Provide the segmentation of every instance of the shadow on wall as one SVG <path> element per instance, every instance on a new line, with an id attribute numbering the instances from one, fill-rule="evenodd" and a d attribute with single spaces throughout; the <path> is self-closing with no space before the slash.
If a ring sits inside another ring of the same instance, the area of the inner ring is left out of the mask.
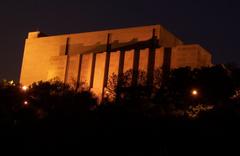
<path id="1" fill-rule="evenodd" d="M 112 42 L 108 45 L 106 42 L 106 44 L 102 44 L 99 42 L 96 43 L 96 44 L 88 46 L 84 46 L 84 44 L 76 44 L 62 45 L 60 48 L 60 55 L 65 55 L 66 51 L 66 46 L 67 48 L 68 54 L 74 54 L 93 53 L 107 52 L 107 47 L 110 46 L 110 51 L 117 51 L 119 50 L 124 51 L 134 49 L 142 49 L 152 47 L 154 44 L 155 48 L 159 47 L 158 43 L 159 43 L 158 39 L 156 39 L 155 37 L 145 41 L 138 41 L 138 39 L 137 38 L 133 38 L 131 41 L 127 42 L 123 42 L 121 43 L 117 40 L 116 40 Z"/>

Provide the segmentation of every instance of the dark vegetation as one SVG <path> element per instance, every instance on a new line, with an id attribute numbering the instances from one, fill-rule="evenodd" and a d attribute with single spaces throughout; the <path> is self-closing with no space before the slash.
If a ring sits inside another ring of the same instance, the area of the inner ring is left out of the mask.
<path id="1" fill-rule="evenodd" d="M 1 137 L 1 150 L 9 153 L 14 152 L 33 152 L 37 153 L 46 152 L 63 153 L 79 153 L 89 155 L 95 153 L 107 155 L 183 155 L 199 155 L 218 154 L 225 152 L 229 155 L 233 152 L 239 152 L 235 143 L 229 139 L 237 139 L 239 135 L 240 113 L 240 69 L 229 65 L 220 65 L 209 68 L 196 69 L 184 68 L 173 70 L 163 79 L 160 70 L 156 70 L 153 84 L 149 85 L 146 78 L 146 73 L 138 71 L 139 78 L 134 84 L 131 80 L 133 71 L 129 71 L 120 76 L 112 75 L 105 90 L 105 96 L 100 105 L 95 95 L 88 90 L 82 89 L 77 92 L 69 86 L 58 81 L 40 82 L 34 83 L 24 92 L 21 85 L 6 81 L 2 81 L 0 85 L 0 115 Z"/>

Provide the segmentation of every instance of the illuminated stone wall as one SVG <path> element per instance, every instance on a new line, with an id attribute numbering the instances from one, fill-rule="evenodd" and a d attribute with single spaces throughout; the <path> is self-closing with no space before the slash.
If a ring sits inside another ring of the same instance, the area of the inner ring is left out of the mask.
<path id="1" fill-rule="evenodd" d="M 68 56 L 55 56 L 51 57 L 49 61 L 50 63 L 48 71 L 47 75 L 48 73 L 47 79 L 49 80 L 54 78 L 58 78 L 61 81 L 65 81 L 66 74 L 67 70 L 67 60 Z"/>
<path id="2" fill-rule="evenodd" d="M 82 57 L 81 62 L 82 60 L 81 65 L 79 68 L 80 68 L 80 81 L 84 83 L 85 83 L 86 87 L 89 86 L 90 86 L 92 71 L 93 58 L 94 54 L 87 54 L 80 56 Z"/>
<path id="3" fill-rule="evenodd" d="M 211 66 L 211 54 L 198 45 L 185 45 L 176 37 L 159 25 L 149 26 L 129 28 L 84 33 L 53 36 L 42 36 L 40 32 L 31 32 L 26 40 L 23 60 L 20 81 L 22 84 L 27 85 L 41 80 L 45 81 L 56 78 L 75 87 L 84 82 L 85 87 L 91 89 L 100 99 L 103 95 L 103 92 L 109 78 L 113 74 L 118 75 L 129 70 L 137 71 L 139 70 L 146 73 L 148 81 L 152 82 L 154 77 L 154 70 L 159 69 L 162 71 L 182 67 L 189 66 L 193 68 L 198 68 L 204 66 Z M 132 76 L 132 82 L 139 82 L 138 77 Z"/>
<path id="4" fill-rule="evenodd" d="M 60 54 L 59 56 L 61 44 L 62 45 L 66 44 L 66 38 L 55 38 L 51 37 L 53 38 L 30 38 L 26 40 L 23 59 L 21 73 L 20 82 L 27 85 L 40 80 L 48 80 L 48 73 L 52 63 L 51 58 L 52 57 L 60 56 Z"/>
<path id="5" fill-rule="evenodd" d="M 180 45 L 173 48 L 172 47 L 171 62 L 171 68 L 175 68 L 184 67 L 188 66 L 194 68 L 198 68 L 202 66 L 210 66 L 211 64 L 211 55 L 204 49 L 199 45 L 195 44 L 191 45 Z"/>
<path id="6" fill-rule="evenodd" d="M 105 72 L 106 58 L 106 52 L 102 53 L 100 53 L 96 54 L 96 58 L 94 71 L 93 76 L 93 83 L 92 90 L 97 96 L 101 97 L 102 92 L 104 85 Z"/>
<path id="7" fill-rule="evenodd" d="M 65 77 L 64 77 L 65 79 L 63 79 L 66 83 L 71 84 L 74 86 L 76 85 L 77 81 L 79 78 L 79 70 L 81 55 L 77 54 L 78 55 L 69 55 L 67 56 L 67 60 L 68 64 L 66 64 L 66 70 Z"/>

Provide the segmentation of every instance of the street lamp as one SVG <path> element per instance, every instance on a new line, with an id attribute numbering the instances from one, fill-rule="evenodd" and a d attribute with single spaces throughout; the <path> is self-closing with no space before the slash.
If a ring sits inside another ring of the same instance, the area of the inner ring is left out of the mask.
<path id="1" fill-rule="evenodd" d="M 197 96 L 198 94 L 198 90 L 194 89 L 191 91 L 191 95 L 193 96 Z"/>
<path id="2" fill-rule="evenodd" d="M 29 90 L 28 89 L 28 87 L 26 86 L 22 86 L 22 90 L 25 91 Z"/>
<path id="3" fill-rule="evenodd" d="M 24 105 L 27 106 L 29 104 L 28 101 L 24 101 Z"/>

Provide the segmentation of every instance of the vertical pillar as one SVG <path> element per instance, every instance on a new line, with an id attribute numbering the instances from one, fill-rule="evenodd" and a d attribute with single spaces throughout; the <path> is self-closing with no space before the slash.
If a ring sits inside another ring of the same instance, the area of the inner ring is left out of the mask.
<path id="1" fill-rule="evenodd" d="M 69 55 L 67 55 L 66 62 L 66 68 L 64 78 L 64 83 L 67 83 L 67 80 L 69 68 Z"/>
<path id="2" fill-rule="evenodd" d="M 69 54 L 68 56 L 69 52 L 69 38 L 67 38 L 66 43 L 65 51 L 65 55 L 67 55 L 66 69 L 64 79 L 64 83 L 67 83 L 68 72 L 69 68 Z"/>
<path id="3" fill-rule="evenodd" d="M 134 53 L 133 64 L 133 74 L 132 85 L 136 85 L 137 84 L 138 76 L 139 63 L 139 59 L 140 51 L 139 49 L 135 49 Z"/>
<path id="4" fill-rule="evenodd" d="M 139 63 L 139 72 L 141 72 L 141 75 L 138 75 L 138 83 L 140 84 L 144 84 L 146 83 L 148 66 L 149 50 L 150 49 L 145 48 L 147 49 L 144 49 L 140 50 Z"/>
<path id="5" fill-rule="evenodd" d="M 147 83 L 150 87 L 152 85 L 153 81 L 154 63 L 155 65 L 155 48 L 150 48 L 149 51 L 148 63 L 147 72 Z"/>
<path id="6" fill-rule="evenodd" d="M 122 75 L 123 73 L 124 63 L 125 55 L 125 51 L 121 50 L 120 52 L 119 65 L 118 75 Z"/>
<path id="7" fill-rule="evenodd" d="M 158 69 L 162 68 L 163 64 L 164 56 L 164 48 L 157 48 L 155 52 L 155 63 L 154 68 L 155 70 Z"/>
<path id="8" fill-rule="evenodd" d="M 153 28 L 151 43 L 149 50 L 148 64 L 147 77 L 147 82 L 148 86 L 152 86 L 153 80 L 153 76 L 155 61 L 155 55 L 156 47 L 158 46 L 157 43 L 157 37 L 155 33 L 156 33 L 156 30 L 154 29 Z"/>
<path id="9" fill-rule="evenodd" d="M 79 66 L 80 60 L 80 55 L 68 55 L 68 63 L 66 73 L 67 71 L 66 75 L 65 82 L 75 87 L 76 87 L 78 79 Z"/>
<path id="10" fill-rule="evenodd" d="M 156 88 L 160 88 L 162 81 L 162 77 L 163 79 L 162 74 L 163 74 L 162 69 L 164 57 L 164 49 L 163 47 L 161 48 L 157 48 L 155 52 L 155 58 L 154 73 L 154 78 L 153 83 L 154 81 L 154 87 Z"/>
<path id="11" fill-rule="evenodd" d="M 92 74 L 94 74 L 93 79 L 93 84 L 92 89 L 95 94 L 99 97 L 99 98 L 101 102 L 103 90 L 104 84 L 104 79 L 105 75 L 104 71 L 106 63 L 106 57 L 107 53 L 105 51 L 104 53 L 100 53 L 96 54 L 95 70 L 93 71 L 96 71 Z"/>
<path id="12" fill-rule="evenodd" d="M 92 64 L 91 68 L 90 81 L 89 87 L 92 88 L 93 86 L 94 77 L 95 69 L 96 57 L 96 53 L 94 53 L 92 58 L 92 62 L 91 66 Z"/>
<path id="13" fill-rule="evenodd" d="M 107 85 L 108 78 L 109 68 L 110 58 L 111 48 L 110 39 L 111 35 L 109 34 L 108 33 L 107 40 L 106 55 L 105 67 L 104 72 L 104 79 L 102 91 L 103 94 L 102 97 L 104 96 L 104 89 Z"/>
<path id="14" fill-rule="evenodd" d="M 91 81 L 92 75 L 91 77 L 92 73 L 91 75 L 93 69 L 92 66 L 93 62 L 96 62 L 92 60 L 94 59 L 93 58 L 94 54 L 83 54 L 82 57 L 81 63 L 81 67 L 79 72 L 80 72 L 79 84 L 82 83 L 83 83 L 87 86 L 84 87 L 89 88 L 90 88 Z"/>
<path id="15" fill-rule="evenodd" d="M 83 56 L 81 53 L 80 55 L 78 67 L 77 79 L 75 91 L 76 90 L 77 92 L 80 86 L 80 82 L 81 84 L 80 79 L 80 77 L 82 65 Z"/>
<path id="16" fill-rule="evenodd" d="M 169 73 L 170 72 L 171 64 L 172 49 L 170 48 L 164 48 L 163 63 L 163 68 L 162 66 L 163 72 L 163 82 L 165 80 Z"/>

